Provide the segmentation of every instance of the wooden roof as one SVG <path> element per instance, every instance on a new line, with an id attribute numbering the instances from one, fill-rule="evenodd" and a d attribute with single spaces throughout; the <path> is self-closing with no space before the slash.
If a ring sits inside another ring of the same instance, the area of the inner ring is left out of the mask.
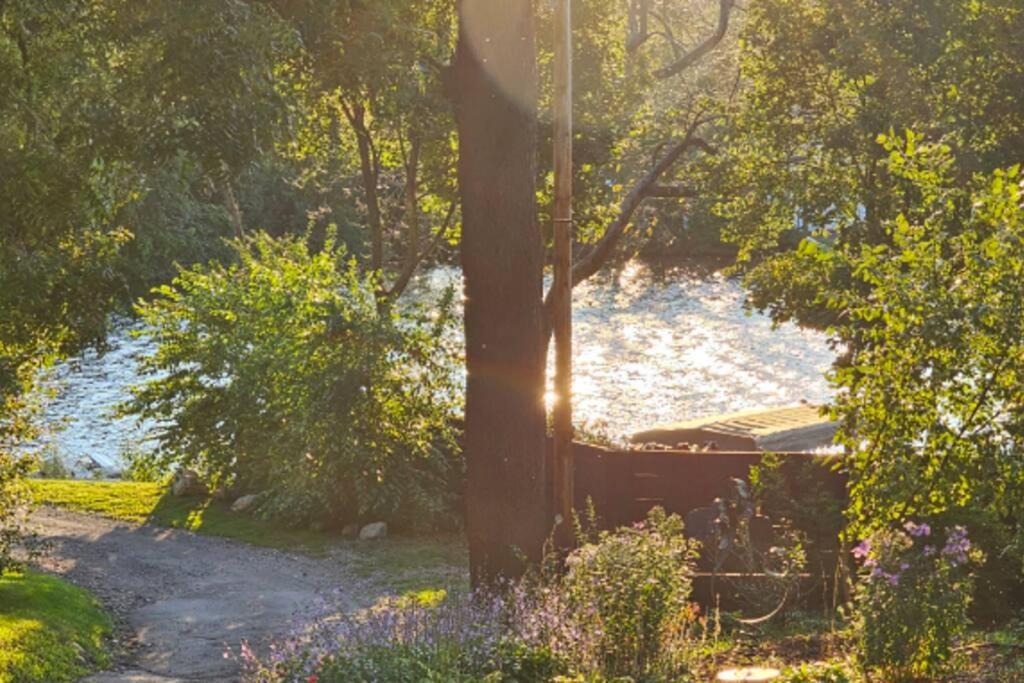
<path id="1" fill-rule="evenodd" d="M 712 442 L 720 450 L 784 451 L 788 452 L 811 451 L 831 445 L 837 425 L 821 413 L 818 406 L 806 404 L 755 410 L 711 416 L 657 427 L 637 433 L 630 438 L 633 443 L 655 443 L 673 446 L 682 443 L 706 445 Z"/>

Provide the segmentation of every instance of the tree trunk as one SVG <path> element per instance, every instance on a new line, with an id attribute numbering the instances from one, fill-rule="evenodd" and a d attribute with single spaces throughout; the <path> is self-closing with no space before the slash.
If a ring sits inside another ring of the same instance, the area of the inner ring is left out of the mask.
<path id="1" fill-rule="evenodd" d="M 407 240 L 406 267 L 414 267 L 419 259 L 421 246 L 418 198 L 419 185 L 418 180 L 421 143 L 419 136 L 411 136 L 409 153 L 406 162 L 405 207 L 407 229 L 408 231 Z"/>
<path id="2" fill-rule="evenodd" d="M 463 220 L 461 256 L 465 280 L 466 392 L 465 451 L 468 465 L 467 524 L 472 579 L 475 586 L 522 573 L 527 563 L 537 561 L 550 528 L 544 460 L 546 426 L 544 403 L 546 341 L 542 294 L 543 251 L 535 204 L 537 73 L 532 0 L 460 0 L 458 7 L 460 23 L 458 44 L 452 75 L 460 154 L 458 168 Z"/>
<path id="3" fill-rule="evenodd" d="M 221 190 L 222 194 L 228 214 L 229 221 L 235 238 L 240 239 L 245 235 L 243 214 L 233 186 L 233 182 L 229 177 L 221 181 Z"/>
<path id="4" fill-rule="evenodd" d="M 367 219 L 371 234 L 371 270 L 380 271 L 383 267 L 383 234 L 378 190 L 379 170 L 372 145 L 371 135 L 366 126 L 365 117 L 365 109 L 360 103 L 345 111 L 355 132 L 360 160 L 361 177 L 367 206 Z"/>

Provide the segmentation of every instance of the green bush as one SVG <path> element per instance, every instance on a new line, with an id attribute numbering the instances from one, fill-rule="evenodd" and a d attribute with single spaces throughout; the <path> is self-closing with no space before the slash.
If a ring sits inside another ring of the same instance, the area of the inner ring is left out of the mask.
<path id="1" fill-rule="evenodd" d="M 453 385 L 453 354 L 445 341 L 452 294 L 435 310 L 409 309 L 400 316 L 394 307 L 377 299 L 375 279 L 361 275 L 353 261 L 331 243 L 314 255 L 302 241 L 258 236 L 233 244 L 238 262 L 183 269 L 171 285 L 156 289 L 154 299 L 137 306 L 156 351 L 143 361 L 150 380 L 138 387 L 124 411 L 159 423 L 158 446 L 147 458 L 163 469 L 177 466 L 196 470 L 212 488 L 267 493 L 260 513 L 304 524 L 378 518 L 406 525 L 427 526 L 449 513 L 462 463 L 456 453 L 452 424 L 459 396 Z"/>
<path id="2" fill-rule="evenodd" d="M 645 522 L 611 532 L 603 532 L 571 553 L 566 560 L 566 572 L 559 585 L 570 612 L 576 618 L 602 675 L 606 677 L 631 676 L 637 680 L 657 680 L 661 676 L 673 677 L 685 673 L 685 655 L 676 648 L 687 635 L 687 626 L 695 612 L 690 600 L 698 543 L 683 537 L 683 521 L 676 515 L 669 516 L 660 508 L 654 508 Z"/>
<path id="3" fill-rule="evenodd" d="M 969 624 L 968 609 L 973 591 L 972 569 L 983 559 L 979 551 L 972 547 L 965 527 L 955 526 L 935 534 L 927 523 L 907 522 L 903 528 L 877 532 L 854 549 L 854 556 L 863 561 L 856 599 L 858 655 L 865 670 L 881 672 L 886 682 L 938 677 L 949 670 L 956 640 L 965 633 Z"/>
<path id="4" fill-rule="evenodd" d="M 0 577 L 7 571 L 19 568 L 21 564 L 12 556 L 15 548 L 23 545 L 32 538 L 26 529 L 25 524 L 30 501 L 30 493 L 24 479 L 32 469 L 33 461 L 26 457 L 18 457 L 0 450 Z"/>
<path id="5" fill-rule="evenodd" d="M 795 668 L 784 671 L 778 683 L 852 683 L 854 676 L 844 665 L 837 663 L 814 663 L 812 664 L 802 664 Z"/>

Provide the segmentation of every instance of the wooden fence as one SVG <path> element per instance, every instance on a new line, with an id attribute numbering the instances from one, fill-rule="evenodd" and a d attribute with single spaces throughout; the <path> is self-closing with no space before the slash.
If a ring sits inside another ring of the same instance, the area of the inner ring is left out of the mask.
<path id="1" fill-rule="evenodd" d="M 641 450 L 611 450 L 580 444 L 574 444 L 575 503 L 577 510 L 585 510 L 589 499 L 596 509 L 602 528 L 614 528 L 642 520 L 652 507 L 661 506 L 668 512 L 684 516 L 692 510 L 710 505 L 716 498 L 729 496 L 734 478 L 748 480 L 751 466 L 759 464 L 765 454 L 760 452 Z M 845 497 L 846 480 L 843 476 L 823 466 L 821 475 L 830 490 L 840 497 Z M 803 453 L 788 453 L 780 456 L 810 460 L 821 457 Z"/>

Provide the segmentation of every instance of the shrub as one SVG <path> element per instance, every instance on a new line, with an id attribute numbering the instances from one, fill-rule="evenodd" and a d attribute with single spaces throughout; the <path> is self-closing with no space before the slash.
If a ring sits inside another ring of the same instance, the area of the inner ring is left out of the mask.
<path id="1" fill-rule="evenodd" d="M 590 651 L 582 655 L 605 677 L 631 676 L 638 680 L 648 680 L 661 675 L 672 677 L 685 672 L 685 656 L 678 651 L 688 635 L 688 626 L 697 613 L 690 600 L 694 567 L 697 556 L 697 543 L 684 537 L 682 520 L 676 515 L 669 516 L 660 508 L 654 508 L 645 522 L 611 532 L 601 532 L 592 542 L 583 544 L 567 557 L 565 574 L 559 585 L 569 614 L 573 615 Z"/>
<path id="2" fill-rule="evenodd" d="M 858 655 L 865 670 L 880 670 L 888 681 L 909 680 L 918 677 L 935 677 L 949 668 L 955 640 L 963 635 L 969 624 L 967 612 L 973 589 L 971 569 L 982 560 L 981 553 L 972 547 L 965 526 L 948 527 L 942 534 L 934 534 L 927 523 L 907 522 L 903 528 L 877 532 L 854 549 L 854 556 L 863 561 L 856 602 L 857 616 Z"/>
<path id="3" fill-rule="evenodd" d="M 837 663 L 814 663 L 810 664 L 802 664 L 795 668 L 785 671 L 778 683 L 852 683 L 854 676 L 844 665 Z"/>
<path id="4" fill-rule="evenodd" d="M 7 571 L 20 568 L 20 564 L 13 555 L 15 549 L 26 544 L 30 546 L 32 538 L 25 527 L 30 501 L 30 493 L 25 480 L 33 465 L 33 461 L 26 457 L 18 457 L 0 450 L 0 577 Z"/>
<path id="5" fill-rule="evenodd" d="M 817 550 L 837 547 L 839 534 L 845 526 L 844 510 L 848 502 L 837 493 L 830 479 L 830 470 L 834 465 L 834 459 L 821 457 L 810 458 L 765 454 L 760 464 L 750 467 L 751 494 L 763 513 L 776 520 L 787 520 L 796 529 L 804 533 Z"/>
<path id="6" fill-rule="evenodd" d="M 137 389 L 124 411 L 159 423 L 158 446 L 149 458 L 164 470 L 174 465 L 197 470 L 211 487 L 268 492 L 260 513 L 299 522 L 380 518 L 406 525 L 428 525 L 446 515 L 453 505 L 451 481 L 460 473 L 461 461 L 456 457 L 452 421 L 458 396 L 453 385 L 453 355 L 443 335 L 450 318 L 451 293 L 436 310 L 408 309 L 400 316 L 395 308 L 377 299 L 375 279 L 360 275 L 355 263 L 331 243 L 314 255 L 302 241 L 258 236 L 234 243 L 237 263 L 183 269 L 171 285 L 158 288 L 153 300 L 137 307 L 146 324 L 141 333 L 153 339 L 157 350 L 143 362 L 150 379 Z"/>

